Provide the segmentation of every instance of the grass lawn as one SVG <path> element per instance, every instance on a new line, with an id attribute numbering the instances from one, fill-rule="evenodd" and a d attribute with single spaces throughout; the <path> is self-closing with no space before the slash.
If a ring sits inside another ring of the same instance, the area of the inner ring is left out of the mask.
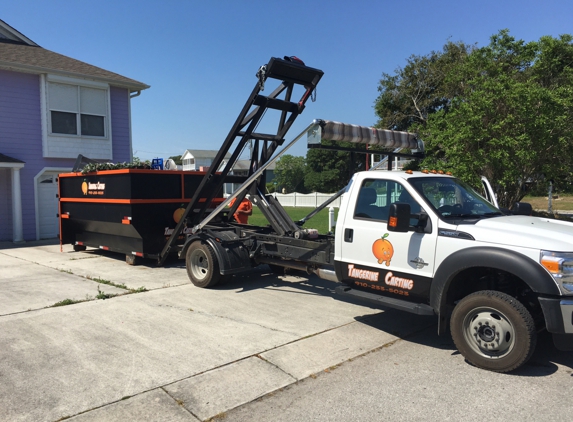
<path id="1" fill-rule="evenodd" d="M 320 234 L 327 234 L 329 230 L 328 223 L 328 207 L 322 210 L 315 216 L 309 220 L 304 224 L 303 228 L 310 228 L 317 229 Z M 294 221 L 297 221 L 303 218 L 314 210 L 314 208 L 308 207 L 285 207 L 285 210 Z M 253 206 L 253 213 L 249 218 L 249 224 L 260 226 L 264 226 L 268 225 L 268 222 L 257 207 Z M 335 221 L 338 214 L 338 208 L 335 208 Z"/>
<path id="2" fill-rule="evenodd" d="M 553 198 L 552 203 L 552 207 L 553 211 L 569 211 L 573 210 L 573 195 L 560 195 L 556 198 Z M 531 204 L 534 210 L 540 210 L 547 211 L 548 207 L 548 197 L 535 197 L 527 196 L 521 200 L 523 202 L 527 202 Z"/>
<path id="3" fill-rule="evenodd" d="M 303 228 L 313 228 L 318 230 L 320 234 L 325 234 L 329 232 L 328 221 L 328 208 L 326 208 L 304 224 Z M 573 195 L 559 195 L 559 197 L 553 199 L 552 204 L 553 211 L 569 211 L 573 210 Z M 314 210 L 310 207 L 285 207 L 285 210 L 294 221 L 300 220 Z M 535 197 L 527 196 L 521 201 L 530 203 L 534 210 L 547 211 L 548 205 L 547 197 Z M 267 226 L 268 222 L 257 207 L 253 207 L 253 213 L 249 218 L 249 224 L 260 226 Z M 335 208 L 335 222 L 338 215 L 338 208 Z"/>

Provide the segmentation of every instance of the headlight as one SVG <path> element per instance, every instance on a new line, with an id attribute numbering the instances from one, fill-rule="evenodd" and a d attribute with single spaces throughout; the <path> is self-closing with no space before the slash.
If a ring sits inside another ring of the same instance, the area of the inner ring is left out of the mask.
<path id="1" fill-rule="evenodd" d="M 560 286 L 562 294 L 567 295 L 573 294 L 573 253 L 552 252 L 548 251 L 541 251 L 540 263 L 549 271 Z"/>

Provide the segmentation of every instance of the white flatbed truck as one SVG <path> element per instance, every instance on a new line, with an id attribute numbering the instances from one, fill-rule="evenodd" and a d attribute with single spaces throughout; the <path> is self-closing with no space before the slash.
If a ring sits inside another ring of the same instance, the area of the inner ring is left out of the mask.
<path id="1" fill-rule="evenodd" d="M 449 323 L 452 336 L 457 348 L 469 362 L 481 368 L 501 372 L 512 371 L 527 362 L 535 348 L 538 331 L 545 329 L 552 333 L 558 349 L 570 350 L 573 337 L 573 223 L 529 216 L 532 207 L 519 202 L 510 216 L 498 209 L 468 185 L 450 175 L 427 172 L 399 171 L 363 171 L 355 174 L 343 193 L 334 235 L 311 235 L 292 221 L 292 230 L 279 233 L 271 227 L 240 225 L 230 230 L 228 226 L 204 222 L 195 227 L 181 254 L 186 257 L 189 276 L 195 285 L 205 287 L 213 286 L 220 278 L 251 265 L 266 264 L 275 269 L 283 267 L 299 269 L 342 284 L 336 290 L 339 294 L 361 299 L 382 307 L 389 307 L 423 315 L 437 315 L 439 322 L 439 333 L 443 335 Z M 334 122 L 317 121 L 307 131 L 312 139 L 319 132 L 339 133 L 349 126 Z M 254 195 L 253 202 L 260 207 L 282 209 L 272 196 Z M 408 139 L 412 134 L 393 132 L 389 137 Z M 347 135 L 346 140 L 356 139 L 354 135 Z"/>
<path id="2" fill-rule="evenodd" d="M 292 220 L 274 197 L 260 192 L 265 185 L 264 170 L 278 158 L 277 149 L 284 144 L 284 136 L 313 93 L 323 71 L 305 66 L 300 60 L 282 59 L 273 58 L 257 72 L 258 82 L 205 177 L 199 186 L 159 257 L 159 265 L 173 251 L 186 261 L 187 274 L 196 286 L 207 288 L 257 265 L 266 264 L 274 270 L 285 268 L 301 270 L 338 283 L 337 293 L 367 301 L 375 306 L 390 307 L 417 314 L 438 316 L 438 334 L 444 334 L 449 324 L 456 347 L 469 362 L 481 368 L 501 372 L 512 371 L 527 362 L 535 348 L 538 331 L 545 329 L 551 333 L 558 348 L 570 350 L 573 339 L 573 223 L 528 216 L 532 208 L 518 202 L 512 215 L 502 212 L 470 187 L 453 176 L 427 172 L 395 171 L 367 171 L 354 174 L 347 187 L 340 192 L 342 199 L 334 234 L 323 235 L 302 227 L 313 214 L 297 222 Z M 388 131 L 316 119 L 308 128 L 281 150 L 283 154 L 297 140 L 308 134 L 309 147 L 321 147 L 321 139 L 385 146 L 394 151 L 386 154 L 400 156 L 396 148 L 414 150 L 410 157 L 420 156 L 423 145 L 412 133 Z M 232 177 L 231 168 L 248 143 L 251 147 L 251 163 L 249 174 L 238 189 L 212 212 L 207 211 L 209 200 Z M 248 193 L 270 224 L 264 227 L 235 223 L 232 216 L 238 205 Z M 256 133 L 256 129 L 267 108 L 278 112 L 277 134 Z M 281 81 L 279 87 L 266 97 L 260 93 L 270 78 Z M 303 94 L 298 102 L 292 101 L 293 90 L 303 86 Z M 233 148 L 232 157 L 225 165 L 224 156 Z M 183 245 L 176 243 L 182 234 L 186 237 Z M 235 198 L 237 203 L 232 207 L 226 206 Z"/>

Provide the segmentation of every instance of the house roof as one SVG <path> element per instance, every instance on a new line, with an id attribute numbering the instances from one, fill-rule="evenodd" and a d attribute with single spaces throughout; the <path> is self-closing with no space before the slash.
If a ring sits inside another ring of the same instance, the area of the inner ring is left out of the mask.
<path id="1" fill-rule="evenodd" d="M 232 168 L 234 170 L 249 170 L 250 164 L 251 164 L 251 160 L 238 160 Z M 267 167 L 267 170 L 275 170 L 276 166 L 276 162 L 273 163 Z"/>
<path id="2" fill-rule="evenodd" d="M 38 46 L 37 44 L 9 25 L 5 21 L 0 20 L 0 39 L 3 39 L 15 42 L 24 43 L 31 45 Z"/>
<path id="3" fill-rule="evenodd" d="M 194 157 L 195 158 L 215 158 L 219 151 L 217 150 L 203 150 L 187 149 L 182 156 L 182 158 L 188 153 Z M 225 159 L 227 159 L 231 158 L 231 154 L 230 153 L 226 153 L 225 155 Z"/>
<path id="4" fill-rule="evenodd" d="M 45 49 L 39 46 L 2 21 L 0 19 L 0 68 L 33 73 L 47 73 L 73 77 L 88 78 L 107 83 L 114 86 L 124 87 L 134 91 L 148 89 L 149 85 L 121 75 Z"/>
<path id="5" fill-rule="evenodd" d="M 8 156 L 1 153 L 0 154 L 0 163 L 25 163 L 25 162 Z"/>
<path id="6" fill-rule="evenodd" d="M 0 169 L 11 168 L 16 169 L 23 168 L 25 163 L 25 162 L 8 156 L 0 153 Z"/>

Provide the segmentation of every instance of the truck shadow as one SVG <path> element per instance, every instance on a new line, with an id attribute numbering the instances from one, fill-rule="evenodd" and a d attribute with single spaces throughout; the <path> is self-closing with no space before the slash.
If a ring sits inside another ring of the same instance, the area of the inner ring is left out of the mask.
<path id="1" fill-rule="evenodd" d="M 459 355 L 448 330 L 442 337 L 437 335 L 437 318 L 432 316 L 420 316 L 388 308 L 378 307 L 373 307 L 358 300 L 337 295 L 334 291 L 338 284 L 296 271 L 288 272 L 286 277 L 274 274 L 264 266 L 252 270 L 253 272 L 235 276 L 231 282 L 215 287 L 217 289 L 236 289 L 240 285 L 239 293 L 250 290 L 264 288 L 287 292 L 284 288 L 289 287 L 288 293 L 297 292 L 303 294 L 320 294 L 347 303 L 379 309 L 380 313 L 354 317 L 356 321 L 368 325 L 396 336 L 401 339 L 429 347 L 450 351 L 452 355 Z M 537 346 L 533 355 L 527 363 L 520 368 L 508 374 L 512 376 L 540 377 L 550 375 L 558 371 L 563 371 L 573 377 L 573 353 L 560 351 L 554 346 L 551 334 L 544 331 L 538 334 Z"/>
<path id="2" fill-rule="evenodd" d="M 180 259 L 175 255 L 169 255 L 166 259 L 162 266 L 157 265 L 157 260 L 145 258 L 137 258 L 135 266 L 139 266 L 151 268 L 157 268 L 161 267 L 168 268 L 180 268 L 185 269 L 185 260 Z M 98 256 L 115 261 L 126 263 L 126 255 L 122 253 L 98 249 L 92 249 L 90 248 L 85 251 L 77 252 L 72 251 L 69 253 Z"/>
<path id="3" fill-rule="evenodd" d="M 356 321 L 368 325 L 396 336 L 403 340 L 434 348 L 451 351 L 452 356 L 459 354 L 448 331 L 443 337 L 437 335 L 436 317 L 415 315 L 388 308 L 378 307 L 373 307 L 359 300 L 340 296 L 335 293 L 336 283 L 321 279 L 316 276 L 293 270 L 289 270 L 283 275 L 274 274 L 265 264 L 248 271 L 234 276 L 227 282 L 219 284 L 212 289 L 219 290 L 235 290 L 238 294 L 257 289 L 271 289 L 288 294 L 298 294 L 319 295 L 350 304 L 369 307 L 380 311 L 380 313 L 355 317 Z M 507 375 L 535 377 L 550 375 L 560 370 L 558 364 L 566 368 L 560 369 L 573 377 L 573 353 L 560 351 L 555 348 L 550 334 L 542 331 L 538 336 L 536 349 L 531 359 L 522 367 Z M 185 261 L 174 256 L 168 258 L 163 266 L 167 268 L 179 268 L 185 271 Z M 125 255 L 98 250 L 89 250 L 82 253 L 92 253 L 120 261 L 125 259 Z M 142 260 L 139 265 L 153 267 L 157 266 L 152 260 Z M 435 329 L 427 330 L 432 325 Z"/>
<path id="4" fill-rule="evenodd" d="M 335 294 L 335 289 L 339 284 L 318 278 L 319 277 L 295 270 L 289 271 L 284 275 L 278 275 L 274 273 L 264 264 L 243 273 L 234 276 L 230 281 L 216 285 L 213 289 L 228 290 L 237 290 L 237 293 L 242 293 L 258 289 L 274 289 L 290 294 L 307 294 L 320 295 L 340 299 L 340 296 Z M 360 303 L 356 302 L 348 301 L 348 303 Z"/>
<path id="5" fill-rule="evenodd" d="M 406 341 L 433 348 L 447 351 L 451 351 L 451 357 L 459 354 L 449 332 L 439 337 L 437 333 L 437 326 L 435 317 L 419 316 L 391 309 L 387 309 L 383 313 L 372 315 L 359 316 L 355 318 L 357 321 L 392 334 Z M 533 355 L 527 363 L 520 368 L 505 375 L 531 377 L 541 377 L 550 375 L 560 371 L 573 377 L 573 353 L 560 351 L 554 346 L 551 334 L 544 331 L 538 334 L 537 346 Z M 399 320 L 406 320 L 411 331 L 404 336 L 396 327 Z"/>
<path id="6" fill-rule="evenodd" d="M 556 365 L 561 365 L 567 368 L 560 369 L 573 377 L 573 353 L 558 350 L 553 344 L 552 335 L 544 330 L 538 336 L 536 349 L 532 357 L 528 363 L 513 373 L 513 375 L 524 376 L 542 376 L 551 374 L 555 372 L 559 369 Z"/>

